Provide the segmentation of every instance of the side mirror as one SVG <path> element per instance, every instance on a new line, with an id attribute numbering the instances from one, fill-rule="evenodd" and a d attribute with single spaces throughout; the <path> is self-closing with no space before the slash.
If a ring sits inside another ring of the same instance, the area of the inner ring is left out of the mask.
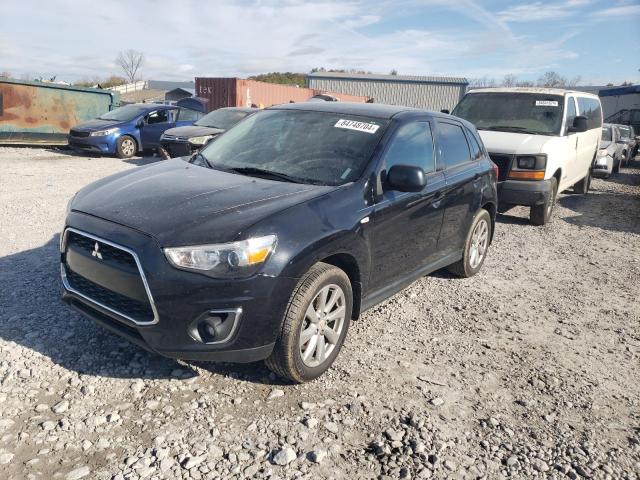
<path id="1" fill-rule="evenodd" d="M 406 165 L 394 165 L 387 173 L 386 183 L 391 187 L 391 189 L 403 192 L 417 192 L 422 190 L 426 184 L 426 179 L 424 171 L 422 168 L 416 166 Z"/>
<path id="2" fill-rule="evenodd" d="M 587 131 L 587 118 L 584 116 L 576 116 L 573 121 L 573 125 L 569 126 L 568 131 L 568 133 L 578 133 Z"/>
<path id="3" fill-rule="evenodd" d="M 142 118 L 140 119 L 136 122 L 136 128 L 140 129 L 143 125 L 144 124 L 144 120 Z"/>

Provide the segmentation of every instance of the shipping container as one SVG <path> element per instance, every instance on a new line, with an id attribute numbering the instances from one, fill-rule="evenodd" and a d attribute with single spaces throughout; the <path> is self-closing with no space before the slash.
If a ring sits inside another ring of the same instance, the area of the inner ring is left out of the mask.
<path id="1" fill-rule="evenodd" d="M 1 79 L 0 84 L 0 144 L 32 144 L 59 145 L 67 143 L 67 135 L 72 126 L 97 117 L 116 107 L 119 101 L 119 93 L 106 90 L 68 86 L 51 83 Z"/>
<path id="2" fill-rule="evenodd" d="M 360 96 L 329 92 L 317 89 L 303 88 L 287 85 L 275 84 L 251 80 L 245 80 L 237 78 L 218 78 L 196 77 L 196 96 L 207 99 L 209 111 L 225 107 L 253 107 L 264 108 L 274 105 L 295 102 L 304 102 L 315 95 L 323 93 L 327 93 L 337 98 L 341 101 L 354 102 L 366 102 L 369 98 L 365 96 Z"/>

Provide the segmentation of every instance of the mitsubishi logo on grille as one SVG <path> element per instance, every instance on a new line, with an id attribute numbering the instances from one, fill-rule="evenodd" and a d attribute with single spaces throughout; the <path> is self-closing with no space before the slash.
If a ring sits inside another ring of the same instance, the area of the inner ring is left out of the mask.
<path id="1" fill-rule="evenodd" d="M 95 242 L 93 251 L 92 251 L 91 255 L 96 258 L 100 260 L 102 260 L 103 259 L 102 254 L 99 249 L 99 243 L 97 242 Z"/>

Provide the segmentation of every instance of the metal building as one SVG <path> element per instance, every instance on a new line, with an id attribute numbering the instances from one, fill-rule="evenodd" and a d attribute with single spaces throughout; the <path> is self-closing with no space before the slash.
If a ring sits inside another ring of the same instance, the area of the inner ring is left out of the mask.
<path id="1" fill-rule="evenodd" d="M 452 110 L 466 92 L 468 82 L 465 78 L 457 77 L 412 76 L 396 75 L 361 74 L 333 72 L 314 72 L 307 76 L 308 87 L 314 89 L 363 96 L 371 97 L 373 102 L 394 105 L 401 105 L 436 110 L 447 109 Z"/>

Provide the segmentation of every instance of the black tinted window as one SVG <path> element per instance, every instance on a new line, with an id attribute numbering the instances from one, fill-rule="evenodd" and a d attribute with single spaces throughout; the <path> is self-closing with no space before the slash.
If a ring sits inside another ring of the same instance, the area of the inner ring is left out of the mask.
<path id="1" fill-rule="evenodd" d="M 469 141 L 469 142 L 471 149 L 471 155 L 473 160 L 479 160 L 482 156 L 482 150 L 476 138 L 473 134 L 472 132 L 467 129 L 467 134 Z"/>
<path id="2" fill-rule="evenodd" d="M 578 106 L 580 115 L 587 117 L 587 128 L 589 129 L 600 128 L 602 124 L 602 113 L 600 103 L 597 99 L 582 97 L 578 97 Z"/>
<path id="3" fill-rule="evenodd" d="M 433 154 L 433 143 L 430 125 L 428 122 L 416 122 L 402 125 L 395 134 L 390 146 L 385 156 L 385 167 L 387 171 L 394 165 L 400 164 L 418 166 L 427 172 L 433 171 L 435 166 Z"/>
<path id="4" fill-rule="evenodd" d="M 445 164 L 447 168 L 471 161 L 471 157 L 469 147 L 461 126 L 448 123 L 438 123 L 438 146 Z"/>

